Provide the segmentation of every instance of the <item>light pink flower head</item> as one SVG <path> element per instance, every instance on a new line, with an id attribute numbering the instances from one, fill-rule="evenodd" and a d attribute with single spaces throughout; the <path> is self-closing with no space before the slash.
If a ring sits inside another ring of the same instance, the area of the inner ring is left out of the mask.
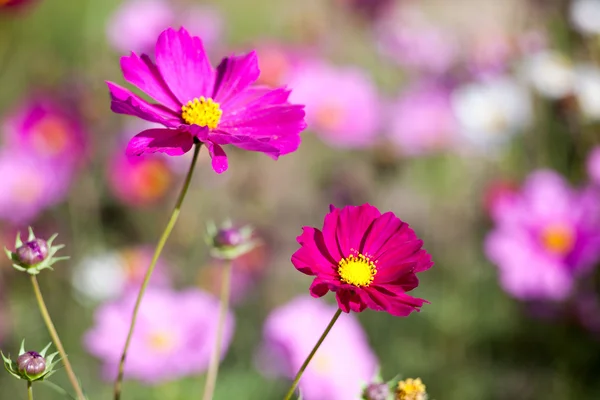
<path id="1" fill-rule="evenodd" d="M 589 188 L 580 190 L 571 188 L 565 180 L 555 172 L 543 170 L 530 175 L 519 192 L 512 195 L 505 195 L 494 204 L 493 215 L 496 226 L 485 240 L 485 250 L 488 257 L 499 268 L 501 284 L 506 291 L 517 298 L 525 300 L 562 300 L 570 295 L 575 277 L 587 273 L 592 266 L 600 260 L 600 196 Z"/>
<path id="2" fill-rule="evenodd" d="M 382 53 L 389 57 L 399 65 L 412 71 L 439 74 L 447 72 L 457 60 L 459 51 L 456 38 L 452 34 L 452 32 L 446 31 L 427 20 L 422 11 L 413 5 L 402 5 L 395 12 L 391 12 L 381 20 L 376 29 L 378 38 L 378 43 Z"/>
<path id="3" fill-rule="evenodd" d="M 342 314 L 327 336 L 304 373 L 299 385 L 304 400 L 340 400 L 359 399 L 364 386 L 373 379 L 377 368 L 377 359 L 370 347 L 366 336 L 359 323 L 352 315 Z M 263 332 L 263 344 L 257 358 L 259 369 L 267 375 L 281 376 L 292 379 L 334 315 L 336 308 L 318 300 L 305 296 L 301 296 L 274 310 L 266 320 Z"/>
<path id="4" fill-rule="evenodd" d="M 286 47 L 284 44 L 271 41 L 266 41 L 258 44 L 256 49 L 259 59 L 260 75 L 256 83 L 274 87 L 278 87 L 284 85 L 291 79 L 296 68 L 301 62 L 302 55 L 300 51 Z"/>
<path id="5" fill-rule="evenodd" d="M 173 177 L 173 172 L 170 165 L 166 159 L 151 154 L 140 157 L 136 156 L 129 156 L 121 152 L 116 152 L 109 164 L 107 171 L 107 177 L 112 193 L 120 200 L 126 204 L 133 206 L 143 206 L 153 204 L 164 197 L 172 183 Z"/>
<path id="6" fill-rule="evenodd" d="M 397 145 L 402 153 L 415 156 L 443 150 L 453 145 L 458 134 L 458 126 L 452 108 L 450 98 L 451 91 L 442 85 L 433 83 L 422 83 L 408 88 L 390 108 L 391 125 L 390 140 Z"/>
<path id="7" fill-rule="evenodd" d="M 19 151 L 6 148 L 0 152 L 0 174 L 2 186 L 0 192 L 0 219 L 16 224 L 26 224 L 32 221 L 39 213 L 64 199 L 67 195 L 72 176 L 72 171 L 66 167 L 41 158 L 27 151 Z"/>
<path id="8" fill-rule="evenodd" d="M 222 30 L 222 19 L 220 13 L 216 9 L 206 6 L 195 6 L 180 10 L 168 1 L 164 0 L 125 0 L 110 19 L 107 26 L 107 36 L 112 47 L 121 52 L 135 51 L 144 52 L 151 52 L 157 36 L 165 29 L 173 25 L 180 25 L 187 26 L 192 34 L 203 38 L 204 45 L 209 48 L 217 42 Z"/>
<path id="9" fill-rule="evenodd" d="M 291 101 L 295 101 L 306 105 L 307 119 L 311 129 L 318 134 L 323 141 L 332 146 L 343 148 L 359 148 L 371 146 L 377 137 L 380 125 L 380 102 L 375 84 L 364 70 L 354 67 L 336 67 L 321 61 L 310 61 L 299 65 L 295 70 L 290 83 L 294 90 L 290 97 Z"/>
<path id="10" fill-rule="evenodd" d="M 244 55 L 224 58 L 215 70 L 211 65 L 200 38 L 191 36 L 183 27 L 178 32 L 170 28 L 161 33 L 156 44 L 156 64 L 147 55 L 137 56 L 134 52 L 130 57 L 121 57 L 121 65 L 125 79 L 156 100 L 158 104 L 148 102 L 131 91 L 111 82 L 107 82 L 112 99 L 111 108 L 114 112 L 136 116 L 147 121 L 160 123 L 166 128 L 145 130 L 134 137 L 126 148 L 129 155 L 160 152 L 173 156 L 185 154 L 192 148 L 194 141 L 201 142 L 206 146 L 212 158 L 213 169 L 220 174 L 228 169 L 228 160 L 222 146 L 229 144 L 245 150 L 261 152 L 275 159 L 296 150 L 300 143 L 300 133 L 305 127 L 304 106 L 289 104 L 290 91 L 284 88 L 274 89 L 252 86 L 259 76 L 258 60 L 254 51 Z"/>
<path id="11" fill-rule="evenodd" d="M 587 163 L 587 172 L 590 179 L 594 184 L 600 186 L 600 146 L 595 146 L 591 151 L 588 156 Z"/>
<path id="12" fill-rule="evenodd" d="M 5 119 L 2 128 L 6 146 L 11 149 L 16 149 L 31 153 L 35 157 L 50 161 L 54 163 L 72 167 L 82 161 L 86 148 L 86 137 L 79 120 L 62 105 L 47 98 L 36 98 L 24 102 Z"/>
<path id="13" fill-rule="evenodd" d="M 125 377 L 153 384 L 186 376 L 201 374 L 207 369 L 216 334 L 219 304 L 217 299 L 201 291 L 193 289 L 177 292 L 163 289 L 149 288 L 142 302 L 125 369 Z M 103 377 L 110 381 L 116 376 L 119 359 L 127 334 L 133 308 L 137 293 L 133 291 L 123 299 L 100 306 L 95 312 L 95 325 L 84 335 L 84 344 L 88 352 L 103 360 Z M 223 357 L 229 345 L 233 333 L 234 321 L 233 315 L 229 314 L 226 321 L 222 349 Z"/>

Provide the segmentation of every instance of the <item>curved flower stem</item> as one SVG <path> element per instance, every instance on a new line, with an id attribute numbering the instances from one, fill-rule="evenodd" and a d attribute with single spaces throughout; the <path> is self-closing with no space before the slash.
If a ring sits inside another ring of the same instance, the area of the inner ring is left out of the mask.
<path id="1" fill-rule="evenodd" d="M 308 356 L 300 368 L 284 400 L 290 400 L 294 393 L 305 370 L 317 351 L 320 346 L 341 314 L 342 310 L 338 308 L 338 309 L 332 318 L 330 322 Z"/>
<path id="2" fill-rule="evenodd" d="M 225 323 L 229 305 L 230 287 L 233 261 L 229 260 L 226 264 L 222 277 L 222 281 L 219 317 L 217 328 L 216 343 L 212 350 L 204 393 L 203 400 L 212 400 L 216 383 L 220 361 L 220 355 Z"/>
<path id="3" fill-rule="evenodd" d="M 124 375 L 124 368 L 127 354 L 133 334 L 141 302 L 151 277 L 153 271 L 163 249 L 165 244 L 171 233 L 179 216 L 182 203 L 187 193 L 202 143 L 196 143 L 195 146 L 192 160 L 183 185 L 169 220 L 158 242 L 151 262 L 147 270 L 135 303 L 129 330 L 123 351 L 121 357 L 118 370 L 118 375 L 114 385 L 114 400 L 119 400 L 121 396 L 122 382 Z"/>
<path id="4" fill-rule="evenodd" d="M 27 386 L 28 400 L 33 400 L 33 396 L 32 383 L 33 382 L 29 381 L 27 382 Z"/>
<path id="5" fill-rule="evenodd" d="M 75 391 L 78 400 L 85 400 L 85 397 L 80 386 L 60 339 L 46 307 L 38 282 L 35 275 L 30 275 L 31 281 L 35 294 L 40 311 L 45 322 L 50 335 L 61 357 L 61 360 L 64 366 L 69 380 Z"/>

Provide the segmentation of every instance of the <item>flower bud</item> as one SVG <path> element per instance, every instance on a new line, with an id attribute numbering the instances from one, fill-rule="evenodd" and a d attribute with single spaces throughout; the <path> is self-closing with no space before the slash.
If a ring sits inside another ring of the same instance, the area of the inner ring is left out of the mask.
<path id="1" fill-rule="evenodd" d="M 16 249 L 16 253 L 19 260 L 22 264 L 32 266 L 40 263 L 45 260 L 48 256 L 48 246 L 46 241 L 37 237 L 36 239 L 24 243 L 23 245 Z"/>
<path id="2" fill-rule="evenodd" d="M 211 249 L 211 255 L 216 258 L 228 260 L 233 260 L 247 253 L 256 247 L 260 242 L 254 238 L 254 232 L 252 228 L 248 226 L 240 227 L 234 227 L 231 222 L 225 222 L 222 226 L 218 227 L 213 223 L 208 224 L 207 229 L 207 242 Z"/>
<path id="3" fill-rule="evenodd" d="M 38 353 L 34 351 L 28 351 L 17 358 L 18 371 L 21 373 L 31 377 L 35 377 L 40 375 L 45 372 L 46 368 L 46 362 L 43 356 Z"/>
<path id="4" fill-rule="evenodd" d="M 363 400 L 388 400 L 391 393 L 388 383 L 370 383 L 365 389 L 363 393 Z"/>

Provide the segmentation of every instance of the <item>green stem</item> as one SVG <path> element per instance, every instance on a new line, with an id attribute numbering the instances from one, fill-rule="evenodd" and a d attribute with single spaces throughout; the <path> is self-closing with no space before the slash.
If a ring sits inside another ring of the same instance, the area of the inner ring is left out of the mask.
<path id="1" fill-rule="evenodd" d="M 338 309 L 328 325 L 314 347 L 300 368 L 284 400 L 290 400 L 294 393 L 305 370 L 314 356 L 320 346 L 326 337 L 341 314 L 342 310 Z"/>
<path id="2" fill-rule="evenodd" d="M 66 373 L 70 382 L 74 389 L 78 400 L 85 400 L 85 397 L 80 386 L 63 346 L 47 309 L 37 280 L 35 275 L 30 275 L 31 281 L 35 294 L 40 311 L 45 322 L 50 335 L 61 357 L 61 360 L 65 368 Z"/>
<path id="3" fill-rule="evenodd" d="M 232 268 L 233 263 L 232 261 L 228 261 L 223 271 L 221 293 L 219 317 L 217 328 L 216 341 L 215 345 L 212 350 L 204 393 L 203 400 L 212 400 L 215 388 L 220 362 L 220 355 L 225 323 L 229 305 Z"/>
<path id="4" fill-rule="evenodd" d="M 165 244 L 171 233 L 179 216 L 182 203 L 187 193 L 199 154 L 201 143 L 196 143 L 194 150 L 193 157 L 182 188 L 168 223 L 161 236 L 155 249 L 153 257 L 143 280 L 134 308 L 128 334 L 119 364 L 118 375 L 114 385 L 114 400 L 119 400 L 121 396 L 122 386 L 122 382 L 124 375 L 124 368 L 127 354 L 133 334 L 140 306 L 145 292 L 150 280 L 151 275 L 160 256 Z"/>
<path id="5" fill-rule="evenodd" d="M 33 382 L 29 381 L 27 382 L 27 386 L 28 400 L 33 400 L 33 396 L 32 383 Z"/>

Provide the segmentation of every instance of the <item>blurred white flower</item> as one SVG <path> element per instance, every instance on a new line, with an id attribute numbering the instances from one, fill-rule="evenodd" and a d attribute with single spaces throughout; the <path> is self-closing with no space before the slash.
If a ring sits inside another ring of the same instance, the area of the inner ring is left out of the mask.
<path id="1" fill-rule="evenodd" d="M 600 118 L 600 70 L 598 67 L 591 65 L 581 65 L 576 68 L 575 93 L 581 112 L 585 117 L 596 120 Z"/>
<path id="2" fill-rule="evenodd" d="M 574 67 L 568 58 L 557 52 L 551 51 L 542 51 L 531 56 L 525 60 L 522 72 L 525 78 L 542 96 L 554 99 L 558 99 L 563 98 L 572 93 L 575 77 Z"/>
<path id="3" fill-rule="evenodd" d="M 600 0 L 573 0 L 570 5 L 570 19 L 574 28 L 581 33 L 593 35 L 600 34 Z"/>
<path id="4" fill-rule="evenodd" d="M 475 146 L 484 147 L 505 142 L 511 136 L 527 126 L 532 118 L 531 102 L 528 91 L 516 81 L 508 77 L 499 77 L 490 81 L 469 83 L 454 89 L 451 100 L 453 109 L 460 126 L 461 135 Z"/>
<path id="5" fill-rule="evenodd" d="M 123 263 L 122 257 L 116 252 L 94 255 L 84 258 L 78 266 L 74 270 L 72 278 L 72 283 L 75 289 L 82 295 L 94 301 L 103 301 L 109 299 L 115 298 L 122 293 L 126 283 L 126 272 L 122 265 Z"/>

